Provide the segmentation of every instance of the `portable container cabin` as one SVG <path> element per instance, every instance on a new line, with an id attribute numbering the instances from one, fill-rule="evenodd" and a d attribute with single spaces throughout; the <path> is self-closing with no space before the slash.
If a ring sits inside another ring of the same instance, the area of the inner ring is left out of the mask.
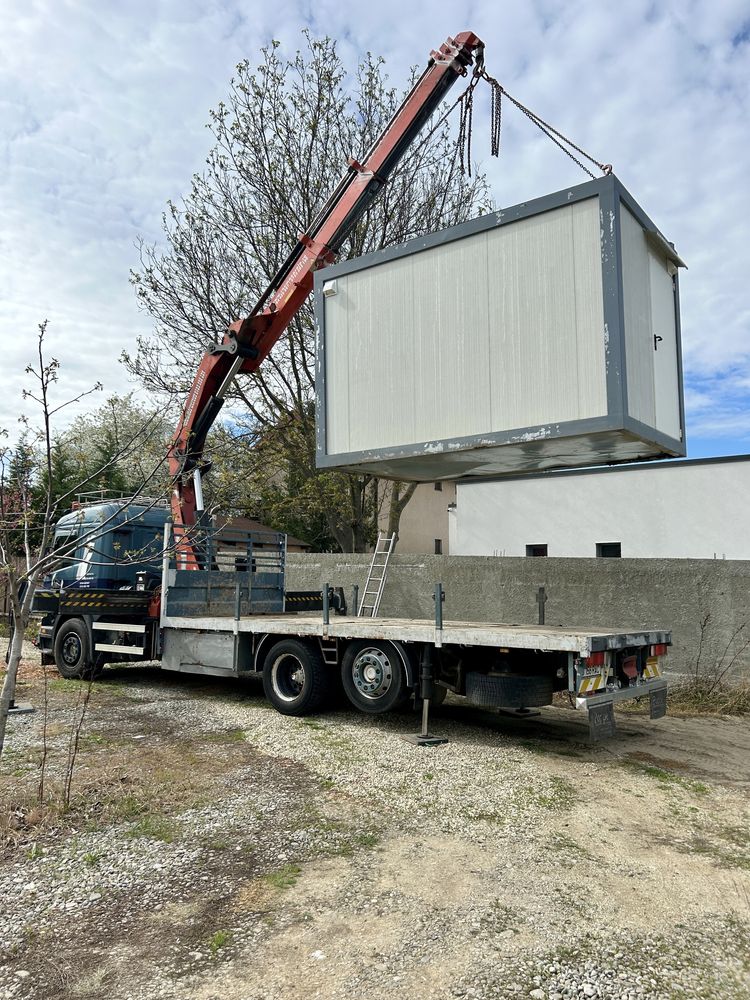
<path id="1" fill-rule="evenodd" d="M 677 271 L 683 261 L 613 174 L 379 252 L 321 269 L 315 277 L 317 340 L 317 464 L 369 472 L 390 478 L 420 481 L 683 456 L 685 452 Z"/>

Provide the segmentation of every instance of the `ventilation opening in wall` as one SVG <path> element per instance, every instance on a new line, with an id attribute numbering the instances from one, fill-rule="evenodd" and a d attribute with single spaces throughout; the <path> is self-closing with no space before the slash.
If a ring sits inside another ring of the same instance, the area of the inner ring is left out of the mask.
<path id="1" fill-rule="evenodd" d="M 621 542 L 603 542 L 601 543 L 596 543 L 596 556 L 603 558 L 620 558 L 622 554 L 621 551 Z"/>
<path id="2" fill-rule="evenodd" d="M 546 557 L 548 554 L 548 544 L 526 544 L 526 557 Z"/>

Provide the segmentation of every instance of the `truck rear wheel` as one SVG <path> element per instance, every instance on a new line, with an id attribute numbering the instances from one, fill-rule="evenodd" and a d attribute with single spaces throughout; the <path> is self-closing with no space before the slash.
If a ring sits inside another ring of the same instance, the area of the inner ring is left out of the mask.
<path id="1" fill-rule="evenodd" d="M 404 668 L 397 650 L 392 643 L 366 640 L 351 643 L 347 648 L 342 659 L 341 673 L 344 690 L 351 704 L 360 711 L 370 714 L 378 714 L 391 710 L 402 701 L 406 693 Z"/>
<path id="2" fill-rule="evenodd" d="M 79 619 L 71 619 L 62 623 L 57 632 L 54 643 L 54 661 L 58 671 L 66 679 L 89 679 L 96 675 L 96 668 L 91 658 L 90 643 L 88 631 L 83 621 Z"/>
<path id="3" fill-rule="evenodd" d="M 298 640 L 287 639 L 276 643 L 269 651 L 264 661 L 263 674 L 263 686 L 268 701 L 280 712 L 285 715 L 298 716 L 313 712 L 321 708 L 331 690 L 331 677 L 319 650 Z"/>

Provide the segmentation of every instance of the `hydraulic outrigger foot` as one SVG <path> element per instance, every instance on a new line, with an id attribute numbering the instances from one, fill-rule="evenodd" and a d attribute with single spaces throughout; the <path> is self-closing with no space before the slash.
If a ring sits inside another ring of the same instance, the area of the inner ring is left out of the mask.
<path id="1" fill-rule="evenodd" d="M 429 644 L 424 647 L 422 658 L 421 683 L 421 693 L 423 701 L 422 708 L 422 725 L 420 734 L 402 736 L 405 741 L 418 746 L 437 746 L 450 742 L 447 738 L 429 734 L 429 718 L 430 700 L 433 689 L 432 656 L 432 648 Z"/>
<path id="2" fill-rule="evenodd" d="M 440 737 L 428 734 L 410 734 L 402 737 L 404 741 L 419 746 L 436 746 L 446 744 L 450 741 L 445 737 Z"/>
<path id="3" fill-rule="evenodd" d="M 32 713 L 35 709 L 31 703 L 16 703 L 13 699 L 10 703 L 8 711 L 8 715 L 15 715 Z"/>

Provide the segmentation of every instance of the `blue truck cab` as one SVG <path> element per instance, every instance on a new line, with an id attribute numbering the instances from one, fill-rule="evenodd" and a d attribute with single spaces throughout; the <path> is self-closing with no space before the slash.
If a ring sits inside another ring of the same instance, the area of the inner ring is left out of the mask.
<path id="1" fill-rule="evenodd" d="M 55 663 L 61 675 L 72 678 L 94 676 L 115 652 L 130 658 L 149 659 L 153 653 L 158 635 L 158 621 L 153 614 L 151 600 L 160 583 L 164 526 L 170 511 L 164 506 L 108 501 L 78 507 L 62 517 L 56 525 L 52 547 L 65 553 L 35 595 L 33 611 L 41 617 L 37 642 L 44 663 Z"/>
<path id="2" fill-rule="evenodd" d="M 169 512 L 163 507 L 148 508 L 137 504 L 121 505 L 111 501 L 73 510 L 61 518 L 55 529 L 53 548 L 57 549 L 76 539 L 81 539 L 71 556 L 63 560 L 63 565 L 54 570 L 45 583 L 54 588 L 119 590 L 136 585 L 138 574 L 145 572 L 157 578 L 161 571 L 161 553 L 163 541 L 163 528 Z"/>

